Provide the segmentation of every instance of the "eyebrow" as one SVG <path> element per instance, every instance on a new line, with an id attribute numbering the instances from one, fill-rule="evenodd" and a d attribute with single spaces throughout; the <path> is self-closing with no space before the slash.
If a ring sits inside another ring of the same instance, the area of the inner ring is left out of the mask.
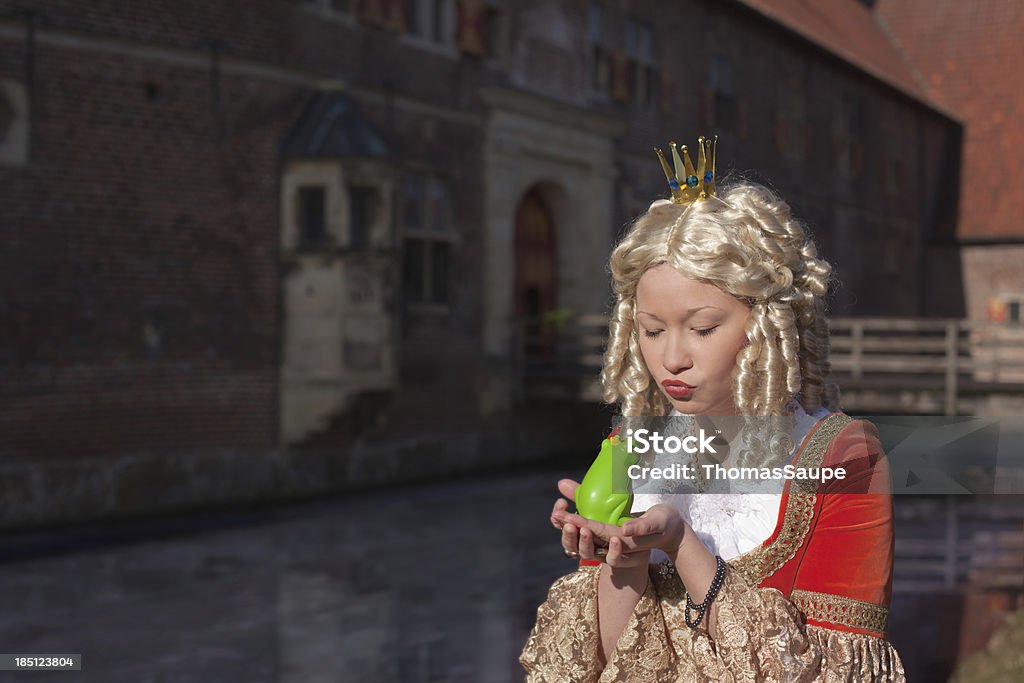
<path id="1" fill-rule="evenodd" d="M 709 306 L 705 306 L 688 309 L 683 319 L 685 319 L 697 312 L 704 309 L 724 310 L 717 307 L 707 305 Z M 660 322 L 665 322 L 661 318 L 651 313 L 643 311 L 638 311 L 638 314 L 646 315 Z"/>

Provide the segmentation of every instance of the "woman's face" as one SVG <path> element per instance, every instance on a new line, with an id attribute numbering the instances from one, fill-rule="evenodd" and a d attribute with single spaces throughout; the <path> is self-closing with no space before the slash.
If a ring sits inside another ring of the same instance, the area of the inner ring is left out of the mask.
<path id="1" fill-rule="evenodd" d="M 662 392 L 680 412 L 701 415 L 736 415 L 736 409 L 732 394 L 732 375 L 738 353 L 746 343 L 745 326 L 750 310 L 746 305 L 712 285 L 686 277 L 666 263 L 647 269 L 638 282 L 636 297 L 640 347 L 647 367 Z M 678 382 L 676 386 L 666 386 L 665 382 Z"/>

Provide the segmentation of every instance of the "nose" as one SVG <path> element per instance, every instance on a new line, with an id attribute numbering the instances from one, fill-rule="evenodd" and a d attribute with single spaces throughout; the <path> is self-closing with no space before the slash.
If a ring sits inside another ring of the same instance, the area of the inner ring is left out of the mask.
<path id="1" fill-rule="evenodd" d="M 664 349 L 662 363 L 664 368 L 672 375 L 676 375 L 693 366 L 693 359 L 691 351 L 683 336 L 679 334 L 670 334 Z"/>

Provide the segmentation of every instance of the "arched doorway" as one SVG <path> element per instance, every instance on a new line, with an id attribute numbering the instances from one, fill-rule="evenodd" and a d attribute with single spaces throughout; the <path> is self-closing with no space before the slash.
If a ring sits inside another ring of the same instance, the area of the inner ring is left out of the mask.
<path id="1" fill-rule="evenodd" d="M 514 311 L 522 333 L 522 351 L 529 357 L 549 358 L 554 352 L 554 325 L 544 317 L 555 309 L 557 293 L 556 250 L 554 225 L 550 211 L 537 187 L 529 190 L 523 197 L 516 211 L 514 249 L 515 276 L 514 291 Z"/>

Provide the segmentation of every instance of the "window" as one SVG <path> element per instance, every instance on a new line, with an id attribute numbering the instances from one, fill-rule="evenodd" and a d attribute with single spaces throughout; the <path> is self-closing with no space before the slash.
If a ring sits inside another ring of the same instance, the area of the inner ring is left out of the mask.
<path id="1" fill-rule="evenodd" d="M 888 196 L 897 197 L 902 194 L 905 175 L 903 162 L 898 159 L 891 158 L 884 162 L 884 183 L 885 191 Z"/>
<path id="2" fill-rule="evenodd" d="M 351 249 L 366 249 L 370 244 L 370 232 L 376 220 L 379 200 L 379 194 L 377 189 L 373 187 L 367 187 L 351 186 L 349 190 L 349 237 Z"/>
<path id="3" fill-rule="evenodd" d="M 658 92 L 660 76 L 656 54 L 654 27 L 649 23 L 635 18 L 629 18 L 626 24 L 624 39 L 625 54 L 630 63 L 634 99 L 637 104 L 652 106 L 658 101 Z"/>
<path id="4" fill-rule="evenodd" d="M 790 163 L 798 164 L 802 163 L 805 157 L 806 121 L 804 93 L 802 88 L 799 84 L 791 82 L 779 90 L 779 104 L 777 113 L 776 136 L 777 147 L 781 156 Z"/>
<path id="5" fill-rule="evenodd" d="M 450 185 L 439 177 L 417 173 L 408 173 L 403 176 L 400 191 L 400 217 L 403 236 L 403 290 L 406 302 L 413 304 L 433 304 L 448 305 L 451 297 L 450 280 L 451 276 L 454 236 L 451 226 L 452 218 Z"/>
<path id="6" fill-rule="evenodd" d="M 0 165 L 22 165 L 28 162 L 29 125 L 30 121 L 29 102 L 26 88 L 18 82 L 0 80 Z"/>
<path id="7" fill-rule="evenodd" d="M 485 12 L 485 48 L 487 57 L 498 60 L 503 59 L 506 53 L 507 29 L 507 22 L 502 0 L 487 0 Z"/>
<path id="8" fill-rule="evenodd" d="M 12 103 L 0 92 L 0 143 L 3 143 L 14 123 L 17 114 Z"/>
<path id="9" fill-rule="evenodd" d="M 405 14 L 409 33 L 429 42 L 448 45 L 454 41 L 454 8 L 451 0 L 406 0 L 406 10 Z"/>
<path id="10" fill-rule="evenodd" d="M 864 119 L 863 108 L 858 100 L 851 97 L 844 97 L 837 104 L 833 121 L 833 129 L 835 149 L 835 159 L 837 172 L 841 177 L 848 178 L 859 176 L 863 172 L 864 156 Z"/>
<path id="11" fill-rule="evenodd" d="M 989 299 L 987 303 L 987 310 L 988 320 L 995 323 L 1006 323 L 1018 325 L 1022 322 L 1021 311 L 1022 296 L 1019 294 L 1011 294 L 1003 293 Z"/>
<path id="12" fill-rule="evenodd" d="M 407 303 L 422 303 L 426 298 L 424 294 L 425 271 L 425 259 L 426 255 L 425 242 L 419 239 L 407 238 L 404 242 L 403 271 L 403 290 Z"/>
<path id="13" fill-rule="evenodd" d="M 607 46 L 606 19 L 607 12 L 604 4 L 595 0 L 590 4 L 588 19 L 588 33 L 590 48 L 590 54 L 591 88 L 596 94 L 607 95 L 609 91 L 609 78 L 610 74 L 609 59 L 609 51 Z"/>
<path id="14" fill-rule="evenodd" d="M 503 42 L 503 21 L 502 2 L 498 0 L 460 0 L 457 5 L 457 29 L 456 36 L 459 50 L 464 53 L 478 57 L 498 58 L 504 53 L 499 43 Z"/>
<path id="15" fill-rule="evenodd" d="M 449 288 L 451 253 L 451 243 L 437 241 L 432 244 L 431 263 L 431 300 L 437 303 L 446 303 L 450 301 Z"/>
<path id="16" fill-rule="evenodd" d="M 420 34 L 422 31 L 422 23 L 418 8 L 423 4 L 422 0 L 406 0 L 406 7 L 407 27 L 409 32 L 413 34 Z"/>
<path id="17" fill-rule="evenodd" d="M 401 194 L 400 211 L 402 226 L 405 230 L 416 230 L 423 227 L 423 178 L 417 174 L 406 174 L 403 178 L 401 185 Z"/>
<path id="18" fill-rule="evenodd" d="M 327 243 L 326 220 L 326 187 L 319 186 L 302 186 L 298 187 L 297 206 L 297 221 L 299 229 L 301 247 L 315 247 L 322 246 Z"/>
<path id="19" fill-rule="evenodd" d="M 710 122 L 713 126 L 734 132 L 737 128 L 738 118 L 734 68 L 732 60 L 724 55 L 713 55 L 710 61 L 708 81 L 710 92 Z"/>
<path id="20" fill-rule="evenodd" d="M 427 229 L 436 232 L 447 232 L 448 220 L 448 188 L 444 182 L 431 177 L 426 184 L 427 214 Z"/>

